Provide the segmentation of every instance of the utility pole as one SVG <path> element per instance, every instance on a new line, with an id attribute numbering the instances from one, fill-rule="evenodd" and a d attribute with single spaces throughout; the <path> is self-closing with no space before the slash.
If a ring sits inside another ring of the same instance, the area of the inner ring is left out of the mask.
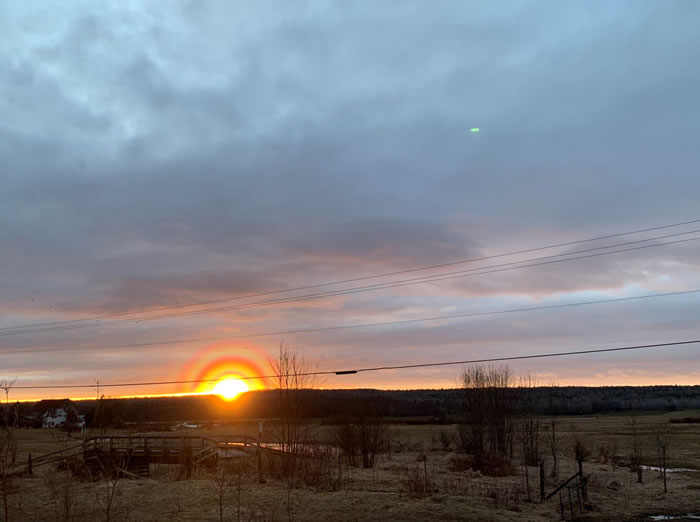
<path id="1" fill-rule="evenodd" d="M 10 391 L 16 382 L 17 378 L 12 379 L 4 378 L 0 381 L 0 388 L 4 389 L 6 397 L 5 406 L 3 410 L 5 428 L 9 431 L 9 414 L 10 410 L 9 401 L 9 395 Z"/>

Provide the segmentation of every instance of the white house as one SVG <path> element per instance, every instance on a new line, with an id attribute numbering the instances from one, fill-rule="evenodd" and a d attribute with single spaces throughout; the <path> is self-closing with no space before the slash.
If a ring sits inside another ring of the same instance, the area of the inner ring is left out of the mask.
<path id="1" fill-rule="evenodd" d="M 77 427 L 82 428 L 85 424 L 84 415 L 80 415 L 76 406 L 70 399 L 59 399 L 57 400 L 42 400 L 34 406 L 33 411 L 34 415 L 41 419 L 41 428 L 48 428 L 62 427 L 68 424 L 72 424 Z"/>
<path id="2" fill-rule="evenodd" d="M 42 416 L 42 428 L 46 428 L 61 427 L 65 425 L 68 420 L 69 416 L 67 411 L 61 408 L 47 410 Z M 78 419 L 74 424 L 79 427 L 82 427 L 85 423 L 83 415 L 77 415 Z"/>

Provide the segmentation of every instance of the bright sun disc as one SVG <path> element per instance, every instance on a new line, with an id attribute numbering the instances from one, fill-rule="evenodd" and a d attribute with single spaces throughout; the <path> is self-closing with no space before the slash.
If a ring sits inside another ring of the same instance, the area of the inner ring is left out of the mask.
<path id="1" fill-rule="evenodd" d="M 249 389 L 245 382 L 237 378 L 224 378 L 215 385 L 213 392 L 226 400 L 232 400 L 242 393 L 249 391 Z"/>

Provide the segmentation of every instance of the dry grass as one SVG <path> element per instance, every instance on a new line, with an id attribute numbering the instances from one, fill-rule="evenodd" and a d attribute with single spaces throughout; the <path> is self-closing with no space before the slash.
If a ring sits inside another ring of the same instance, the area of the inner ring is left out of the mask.
<path id="1" fill-rule="evenodd" d="M 465 466 L 450 469 L 450 462 L 465 457 L 433 443 L 440 432 L 456 429 L 449 426 L 397 425 L 392 427 L 392 454 L 379 454 L 375 469 L 342 468 L 342 486 L 339 491 L 318 490 L 308 487 L 291 490 L 268 476 L 265 485 L 251 479 L 241 495 L 241 520 L 412 520 L 419 519 L 462 520 L 554 520 L 558 518 L 557 502 L 529 502 L 521 467 L 516 458 L 515 475 L 488 477 Z M 700 473 L 673 473 L 668 476 L 669 493 L 665 494 L 658 473 L 646 471 L 643 484 L 636 484 L 636 475 L 627 468 L 632 446 L 632 438 L 627 427 L 628 418 L 622 414 L 591 417 L 561 417 L 561 440 L 560 477 L 567 477 L 575 472 L 574 445 L 577 436 L 592 452 L 583 469 L 589 478 L 589 495 L 594 508 L 584 518 L 604 520 L 637 520 L 648 514 L 676 514 L 700 511 Z M 191 479 L 182 481 L 173 466 L 153 466 L 151 479 L 121 480 L 116 497 L 113 520 L 219 520 L 217 493 L 209 476 L 204 472 L 195 473 Z M 66 471 L 47 478 L 47 470 L 38 469 L 34 477 L 17 479 L 11 501 L 15 520 L 60 520 L 65 490 L 75 497 L 70 506 L 73 520 L 104 520 L 105 516 L 95 500 L 106 483 L 75 482 L 70 489 L 63 483 L 70 479 Z M 670 435 L 668 466 L 700 469 L 700 424 L 670 423 L 670 419 L 697 416 L 698 412 L 643 415 L 637 418 L 646 441 L 646 464 L 657 465 L 652 433 L 663 427 Z M 17 430 L 18 460 L 61 449 L 66 443 L 65 433 L 46 430 Z M 257 433 L 257 422 L 185 431 L 187 435 L 220 436 Z M 430 487 L 414 495 L 407 488 L 407 479 L 413 478 L 416 484 L 425 483 L 426 468 Z M 236 502 L 230 496 L 224 507 L 224 519 L 237 520 Z M 537 468 L 529 468 L 532 498 L 539 499 Z M 556 482 L 547 474 L 547 489 L 551 490 Z"/>

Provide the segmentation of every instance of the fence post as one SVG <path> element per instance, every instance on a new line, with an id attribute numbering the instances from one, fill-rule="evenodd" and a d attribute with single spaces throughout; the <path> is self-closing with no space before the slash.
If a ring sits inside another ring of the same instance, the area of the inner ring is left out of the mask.
<path id="1" fill-rule="evenodd" d="M 186 467 L 185 471 L 187 480 L 191 477 L 193 467 L 193 461 L 192 446 L 189 439 L 185 439 L 183 435 L 181 442 L 184 449 L 186 463 Z"/>
<path id="2" fill-rule="evenodd" d="M 572 498 L 570 488 L 570 486 L 567 486 L 567 488 L 569 499 L 569 504 L 572 520 L 574 519 L 574 514 Z"/>
<path id="3" fill-rule="evenodd" d="M 542 461 L 539 466 L 540 478 L 540 501 L 542 502 L 544 501 L 545 493 L 545 478 L 544 461 Z"/>
<path id="4" fill-rule="evenodd" d="M 578 459 L 578 474 L 580 478 L 583 478 L 583 459 Z"/>
<path id="5" fill-rule="evenodd" d="M 666 448 L 664 444 L 662 447 L 662 463 L 663 475 L 664 489 L 664 493 L 667 493 L 666 470 L 666 460 L 665 455 L 666 451 L 665 450 Z"/>
<path id="6" fill-rule="evenodd" d="M 527 464 L 523 464 L 522 468 L 524 473 L 526 489 L 528 498 L 528 502 L 532 501 L 531 500 L 531 494 L 529 480 L 529 475 L 528 468 Z"/>
<path id="7" fill-rule="evenodd" d="M 560 489 L 559 493 L 560 505 L 561 519 L 564 520 L 565 520 L 564 504 L 563 503 L 562 493 Z"/>
<path id="8" fill-rule="evenodd" d="M 31 453 L 29 453 L 28 456 L 28 474 L 31 475 L 32 475 L 33 471 L 32 470 L 32 460 Z"/>
<path id="9" fill-rule="evenodd" d="M 257 451 L 258 478 L 260 484 L 264 483 L 262 472 L 262 462 L 261 445 L 261 441 L 263 429 L 263 425 L 260 421 L 258 427 Z"/>
<path id="10" fill-rule="evenodd" d="M 338 481 L 338 485 L 339 489 L 342 488 L 342 454 L 340 449 L 338 449 L 338 458 L 339 468 Z"/>
<path id="11" fill-rule="evenodd" d="M 424 467 L 425 487 L 425 491 L 427 495 L 429 488 L 428 480 L 427 465 L 427 455 L 423 454 Z"/>
<path id="12" fill-rule="evenodd" d="M 579 512 L 583 512 L 583 507 L 581 499 L 581 490 L 580 492 L 581 485 L 581 481 L 577 481 L 576 485 L 577 499 L 579 508 Z"/>

